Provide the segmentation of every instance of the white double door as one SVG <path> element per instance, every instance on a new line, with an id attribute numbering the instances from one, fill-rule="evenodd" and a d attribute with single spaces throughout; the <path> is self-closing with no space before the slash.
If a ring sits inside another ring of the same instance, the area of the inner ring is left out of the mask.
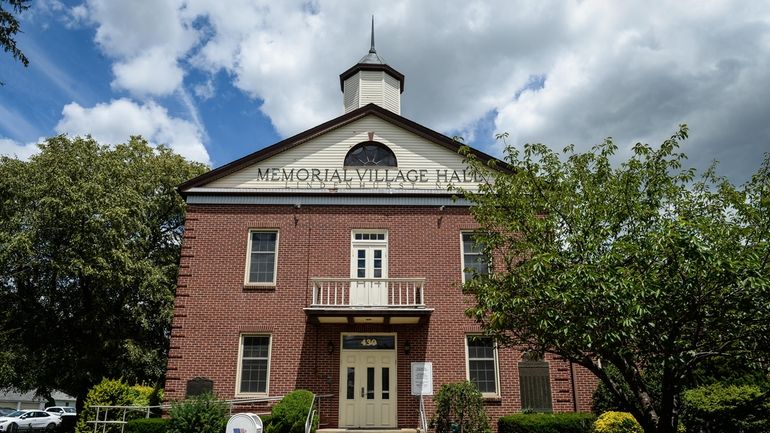
<path id="1" fill-rule="evenodd" d="M 351 249 L 351 263 L 350 306 L 381 306 L 388 305 L 388 285 L 386 280 L 388 271 L 388 251 L 386 243 L 363 244 L 353 243 Z"/>
<path id="2" fill-rule="evenodd" d="M 395 350 L 343 350 L 341 353 L 339 426 L 349 428 L 396 428 L 396 355 Z"/>

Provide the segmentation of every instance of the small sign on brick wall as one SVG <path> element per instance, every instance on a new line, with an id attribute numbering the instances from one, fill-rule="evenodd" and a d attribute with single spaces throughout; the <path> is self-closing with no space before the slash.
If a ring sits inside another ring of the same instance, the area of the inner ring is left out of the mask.
<path id="1" fill-rule="evenodd" d="M 207 393 L 213 393 L 213 381 L 207 378 L 203 377 L 197 377 L 187 381 L 186 386 L 186 397 L 191 397 Z"/>
<path id="2" fill-rule="evenodd" d="M 433 395 L 432 362 L 411 362 L 411 393 L 416 396 L 423 395 Z"/>

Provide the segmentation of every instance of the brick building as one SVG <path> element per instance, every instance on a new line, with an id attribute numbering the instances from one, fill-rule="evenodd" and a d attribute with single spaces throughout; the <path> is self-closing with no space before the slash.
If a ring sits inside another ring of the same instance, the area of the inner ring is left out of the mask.
<path id="1" fill-rule="evenodd" d="M 469 379 L 484 393 L 486 410 L 492 419 L 528 408 L 541 411 L 587 411 L 595 381 L 588 372 L 563 360 L 541 359 L 511 348 L 497 348 L 463 312 L 471 300 L 462 294 L 461 285 L 470 267 L 484 273 L 488 263 L 472 240 L 476 225 L 465 202 L 453 199 L 447 189 L 450 183 L 472 189 L 483 179 L 470 177 L 454 140 L 400 116 L 400 96 L 404 89 L 404 76 L 383 62 L 373 47 L 370 52 L 340 76 L 346 114 L 189 181 L 179 187 L 188 204 L 167 373 L 166 396 L 171 400 L 184 398 L 191 380 L 201 377 L 211 381 L 215 393 L 226 399 L 280 396 L 300 387 L 322 395 L 321 425 L 344 428 L 417 428 L 421 394 L 429 417 L 433 410 L 431 395 L 443 384 Z M 492 158 L 475 151 L 480 159 Z"/>

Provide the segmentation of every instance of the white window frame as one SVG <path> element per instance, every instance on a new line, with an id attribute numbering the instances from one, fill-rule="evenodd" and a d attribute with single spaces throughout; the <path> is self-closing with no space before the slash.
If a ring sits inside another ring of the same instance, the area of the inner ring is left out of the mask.
<path id="1" fill-rule="evenodd" d="M 278 257 L 280 237 L 280 232 L 278 229 L 262 228 L 257 229 L 250 229 L 248 232 L 246 262 L 244 277 L 244 285 L 254 287 L 272 287 L 276 286 L 277 280 Z M 267 233 L 275 233 L 276 235 L 274 257 L 275 255 L 273 274 L 273 280 L 270 282 L 249 282 L 252 253 L 252 234 L 260 232 Z"/>
<path id="2" fill-rule="evenodd" d="M 235 388 L 235 396 L 238 397 L 265 396 L 269 395 L 270 380 L 271 360 L 273 339 L 272 334 L 260 333 L 245 333 L 239 335 L 239 345 L 237 363 L 237 370 Z M 246 337 L 268 337 L 267 369 L 266 373 L 265 392 L 241 392 L 241 381 L 243 362 L 243 357 L 244 341 Z"/>
<path id="3" fill-rule="evenodd" d="M 389 234 L 387 229 L 354 229 L 351 231 L 350 256 L 350 277 L 356 279 L 357 263 L 357 258 L 353 254 L 356 247 L 370 246 L 381 247 L 384 249 L 382 273 L 382 278 L 387 279 L 389 268 Z M 375 240 L 371 239 L 367 240 L 358 240 L 354 238 L 358 234 L 383 234 L 385 239 Z"/>
<path id="4" fill-rule="evenodd" d="M 464 337 L 466 376 L 466 380 L 472 383 L 470 375 L 470 361 L 468 343 L 470 338 L 474 337 L 478 338 L 479 337 L 491 340 L 493 345 L 493 357 L 495 373 L 495 393 L 482 392 L 482 396 L 486 398 L 493 398 L 500 397 L 500 371 L 498 359 L 498 349 L 496 344 L 492 338 L 479 334 L 466 334 Z M 476 359 L 483 359 L 481 358 L 473 358 Z"/>
<path id="5" fill-rule="evenodd" d="M 475 230 L 462 230 L 460 233 L 460 247 L 461 269 L 461 279 L 462 283 L 466 283 L 465 272 L 466 267 L 465 264 L 465 257 L 464 240 L 463 238 L 465 234 L 475 234 L 479 232 Z M 486 265 L 489 271 L 491 261 L 489 257 L 487 257 L 488 264 Z M 481 254 L 482 258 L 484 256 L 483 251 Z"/>

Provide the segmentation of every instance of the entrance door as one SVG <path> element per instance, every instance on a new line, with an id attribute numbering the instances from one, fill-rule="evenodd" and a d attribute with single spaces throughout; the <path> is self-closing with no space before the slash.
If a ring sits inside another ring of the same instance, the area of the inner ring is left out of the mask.
<path id="1" fill-rule="evenodd" d="M 388 289 L 386 281 L 377 281 L 387 278 L 388 266 L 388 254 L 386 233 L 380 232 L 368 233 L 354 232 L 351 248 L 351 276 L 352 280 L 350 286 L 350 305 L 357 306 L 383 306 L 388 304 Z"/>
<path id="2" fill-rule="evenodd" d="M 347 428 L 396 428 L 396 355 L 395 350 L 346 350 L 342 349 L 341 353 L 339 426 Z"/>

